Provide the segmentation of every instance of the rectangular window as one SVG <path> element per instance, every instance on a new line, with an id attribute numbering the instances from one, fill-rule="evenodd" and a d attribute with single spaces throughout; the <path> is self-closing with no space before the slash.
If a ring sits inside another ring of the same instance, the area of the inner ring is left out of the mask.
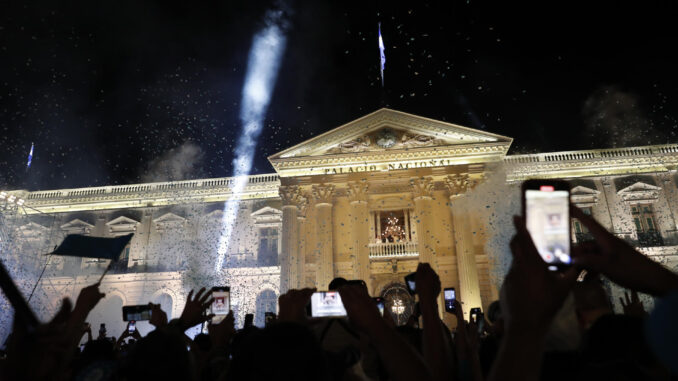
<path id="1" fill-rule="evenodd" d="M 632 206 L 632 214 L 634 218 L 634 222 L 636 226 L 637 232 L 643 232 L 656 231 L 656 224 L 654 218 L 654 212 L 653 208 L 651 204 L 640 204 L 636 206 Z"/>
<path id="2" fill-rule="evenodd" d="M 259 246 L 257 256 L 259 265 L 266 266 L 273 266 L 278 265 L 278 239 L 279 235 L 278 228 L 274 227 L 267 227 L 259 229 Z"/>
<path id="3" fill-rule="evenodd" d="M 576 219 L 572 219 L 572 228 L 575 234 L 575 238 L 576 242 L 588 241 L 592 239 L 590 236 L 589 231 L 580 221 Z M 592 214 L 592 207 L 584 207 L 580 208 L 584 214 L 591 216 Z"/>

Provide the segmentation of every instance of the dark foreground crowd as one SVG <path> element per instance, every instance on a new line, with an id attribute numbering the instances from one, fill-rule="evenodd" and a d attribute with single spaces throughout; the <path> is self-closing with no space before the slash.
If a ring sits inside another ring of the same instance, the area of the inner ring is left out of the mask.
<path id="1" fill-rule="evenodd" d="M 306 309 L 314 289 L 291 290 L 279 297 L 279 316 L 262 329 L 254 327 L 235 330 L 232 313 L 218 324 L 208 324 L 208 334 L 199 334 L 192 341 L 184 333 L 187 329 L 209 321 L 210 317 L 205 312 L 212 302 L 208 291 L 190 292 L 180 318 L 169 321 L 159 306 L 153 306 L 150 323 L 156 328 L 145 337 L 126 331 L 116 343 L 104 338 L 92 340 L 91 336 L 82 351 L 77 347 L 86 331 L 85 321 L 89 313 L 104 296 L 96 284 L 82 290 L 74 305 L 67 299 L 50 322 L 31 330 L 18 314 L 0 366 L 1 380 L 428 380 L 678 380 L 678 276 L 608 232 L 589 216 L 574 208 L 571 214 L 588 228 L 595 239 L 573 249 L 574 266 L 564 271 L 549 271 L 537 251 L 521 217 L 515 217 L 516 234 L 510 242 L 513 260 L 501 290 L 500 301 L 493 303 L 481 327 L 463 319 L 463 300 L 456 303 L 457 329 L 451 333 L 440 319 L 438 302 L 441 289 L 439 277 L 427 263 L 420 264 L 416 273 L 419 318 L 397 328 L 386 314 L 382 317 L 366 289 L 358 284 L 336 282 L 349 319 L 308 318 Z M 624 315 L 615 314 L 602 282 L 602 276 L 630 290 L 632 296 L 623 301 Z M 656 308 L 649 314 L 645 312 L 636 292 L 648 293 L 656 298 Z M 574 327 L 560 316 L 576 316 Z"/>

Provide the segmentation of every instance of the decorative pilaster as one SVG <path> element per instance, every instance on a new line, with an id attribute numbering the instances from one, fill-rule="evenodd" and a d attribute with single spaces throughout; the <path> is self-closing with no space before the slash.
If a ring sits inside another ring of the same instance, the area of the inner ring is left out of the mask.
<path id="1" fill-rule="evenodd" d="M 468 201 L 465 195 L 472 186 L 474 182 L 470 180 L 468 174 L 457 174 L 446 177 L 445 183 L 450 194 L 450 207 L 453 223 L 453 230 L 457 261 L 459 281 L 459 291 L 460 299 L 465 305 L 464 312 L 466 319 L 469 316 L 470 308 L 482 306 L 481 302 L 479 282 L 478 274 L 475 255 L 473 247 L 473 238 L 470 223 L 470 217 L 468 211 Z"/>
<path id="2" fill-rule="evenodd" d="M 421 178 L 414 178 L 410 180 L 413 194 L 413 198 L 415 206 L 414 211 L 414 218 L 417 228 L 417 240 L 419 256 L 419 261 L 429 263 L 435 266 L 433 262 L 435 253 L 433 246 L 435 239 L 433 236 L 431 216 L 431 209 L 433 185 L 431 177 L 423 177 Z"/>
<path id="3" fill-rule="evenodd" d="M 316 238 L 317 260 L 316 287 L 320 290 L 326 290 L 334 275 L 333 244 L 333 220 L 332 215 L 333 199 L 335 187 L 332 185 L 321 184 L 312 186 L 312 193 L 315 200 L 316 216 Z"/>
<path id="4" fill-rule="evenodd" d="M 368 207 L 368 198 L 367 194 L 368 186 L 366 179 L 359 182 L 352 182 L 348 183 L 348 197 L 350 202 L 351 222 L 351 230 L 353 246 L 353 273 L 354 279 L 361 279 L 366 282 L 368 290 L 372 291 L 370 277 L 371 273 L 370 268 L 369 252 L 370 228 L 369 223 L 370 219 Z"/>
<path id="5" fill-rule="evenodd" d="M 306 198 L 302 197 L 301 201 L 298 206 L 299 212 L 297 216 L 298 226 L 298 248 L 296 276 L 295 282 L 291 283 L 292 287 L 299 289 L 304 287 L 305 279 L 304 281 L 305 273 L 305 252 L 308 244 L 306 241 L 306 232 L 307 228 L 306 219 L 306 214 L 308 202 Z"/>
<path id="6" fill-rule="evenodd" d="M 280 279 L 281 283 L 280 288 L 280 293 L 285 293 L 288 289 L 296 287 L 298 276 L 299 244 L 298 222 L 297 218 L 298 214 L 298 206 L 303 199 L 298 186 L 280 186 L 279 193 L 283 203 L 282 209 L 283 213 L 282 220 L 282 252 L 280 260 L 281 272 Z"/>

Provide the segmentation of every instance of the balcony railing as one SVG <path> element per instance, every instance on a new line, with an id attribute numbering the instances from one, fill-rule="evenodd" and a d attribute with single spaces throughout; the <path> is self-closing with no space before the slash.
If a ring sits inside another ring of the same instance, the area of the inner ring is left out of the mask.
<path id="1" fill-rule="evenodd" d="M 370 258 L 406 257 L 414 257 L 418 256 L 417 242 L 389 242 L 387 243 L 375 243 L 369 245 L 370 251 Z"/>
<path id="2" fill-rule="evenodd" d="M 638 239 L 638 243 L 640 247 L 653 247 L 664 246 L 664 241 L 662 237 L 659 232 L 655 231 L 650 231 L 646 232 L 637 232 Z"/>

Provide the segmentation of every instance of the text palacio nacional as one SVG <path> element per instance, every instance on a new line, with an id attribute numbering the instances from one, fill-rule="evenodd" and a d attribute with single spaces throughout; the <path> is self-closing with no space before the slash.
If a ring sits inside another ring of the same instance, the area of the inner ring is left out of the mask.
<path id="1" fill-rule="evenodd" d="M 616 234 L 628 240 L 648 255 L 674 269 L 678 264 L 678 176 L 678 144 L 669 145 L 520 155 L 507 155 L 512 139 L 507 137 L 388 109 L 381 109 L 269 157 L 277 173 L 251 176 L 242 194 L 232 194 L 233 178 L 225 178 L 29 192 L 7 191 L 26 203 L 4 214 L 3 261 L 14 263 L 23 291 L 28 294 L 46 262 L 44 254 L 69 233 L 114 236 L 135 232 L 134 238 L 101 286 L 107 297 L 89 319 L 94 323 L 105 322 L 116 335 L 124 326 L 122 321 L 112 320 L 104 311 L 155 300 L 173 317 L 180 313 L 187 289 L 201 282 L 201 272 L 214 272 L 225 201 L 237 197 L 239 207 L 223 269 L 205 279 L 232 287 L 232 307 L 240 323 L 246 313 L 255 313 L 255 322 L 262 324 L 264 311 L 274 311 L 278 295 L 286 289 L 311 286 L 325 289 L 332 278 L 365 279 L 372 296 L 385 296 L 388 308 L 399 321 L 406 318 L 413 305 L 403 286 L 403 276 L 415 270 L 418 261 L 431 263 L 441 277 L 442 287 L 455 287 L 466 308 L 485 307 L 499 296 L 487 244 L 492 232 L 489 224 L 467 195 L 498 171 L 505 173 L 506 190 L 527 178 L 564 178 L 572 181 L 572 201 Z M 44 318 L 52 314 L 64 294 L 75 298 L 81 288 L 95 281 L 108 263 L 97 260 L 51 256 L 31 304 Z M 574 242 L 587 238 L 587 230 L 574 221 L 572 229 Z M 454 319 L 446 315 L 445 322 L 453 324 Z"/>

